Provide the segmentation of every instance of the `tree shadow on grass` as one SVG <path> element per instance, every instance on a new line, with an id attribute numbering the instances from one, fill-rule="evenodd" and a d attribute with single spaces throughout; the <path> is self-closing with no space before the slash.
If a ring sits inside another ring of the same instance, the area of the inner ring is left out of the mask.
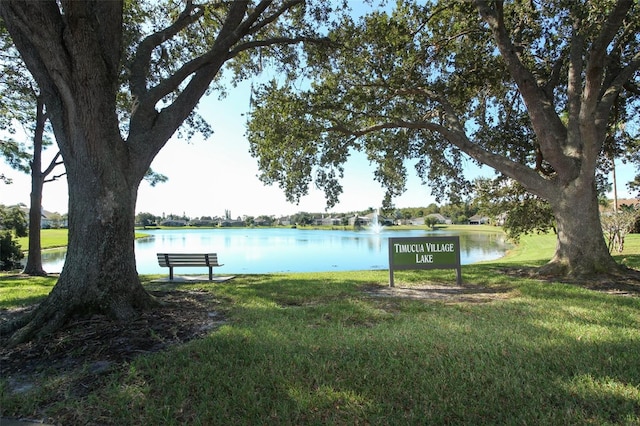
<path id="1" fill-rule="evenodd" d="M 221 308 L 220 301 L 209 292 L 193 290 L 180 291 L 175 289 L 170 291 L 150 291 L 162 303 L 161 308 L 143 312 L 136 320 L 125 322 L 117 322 L 100 315 L 72 318 L 66 326 L 46 338 L 23 343 L 10 348 L 4 343 L 9 336 L 0 336 L 0 375 L 5 383 L 2 391 L 3 415 L 12 417 L 31 414 L 20 412 L 21 402 L 12 407 L 12 400 L 20 401 L 21 393 L 33 389 L 51 393 L 46 396 L 49 404 L 56 404 L 71 398 L 81 398 L 102 387 L 104 374 L 117 371 L 137 357 L 166 350 L 170 347 L 203 337 L 226 322 L 225 310 Z M 25 308 L 0 311 L 0 321 L 8 321 L 12 315 L 20 315 L 34 309 L 36 305 Z"/>
<path id="2" fill-rule="evenodd" d="M 535 267 L 523 267 L 503 266 L 498 268 L 502 274 L 520 279 L 523 278 L 536 280 L 549 283 L 561 283 L 611 294 L 635 296 L 640 296 L 640 271 L 634 269 L 628 268 L 620 272 L 616 271 L 598 275 L 572 278 L 560 278 L 553 276 L 547 276 L 540 274 L 539 269 Z"/>
<path id="3" fill-rule="evenodd" d="M 291 279 L 284 275 L 254 275 L 221 285 L 188 284 L 149 289 L 157 298 L 172 297 L 162 310 L 131 324 L 114 324 L 99 317 L 74 323 L 41 346 L 22 353 L 0 353 L 2 368 L 8 358 L 17 369 L 28 366 L 30 354 L 40 356 L 42 371 L 67 365 L 66 378 L 53 380 L 59 388 L 44 402 L 60 422 L 71 424 L 88 420 L 82 413 L 104 419 L 105 424 L 141 423 L 158 424 L 169 418 L 178 423 L 271 423 L 463 423 L 634 423 L 640 415 L 636 385 L 640 382 L 640 340 L 637 335 L 636 298 L 620 298 L 554 284 L 555 288 L 532 282 L 521 284 L 526 294 L 542 301 L 533 303 L 530 299 L 500 305 L 472 303 L 453 307 L 440 304 L 398 303 L 392 315 L 386 315 L 370 297 L 359 297 L 366 288 L 387 289 L 383 282 L 365 284 L 363 280 Z M 508 286 L 487 289 L 471 285 L 458 290 L 448 281 L 435 289 L 440 296 L 465 297 L 493 291 L 493 295 L 508 294 Z M 222 298 L 224 307 L 242 301 L 233 321 L 213 334 L 206 322 L 225 321 L 214 314 Z M 20 415 L 20 401 L 8 406 L 4 402 L 13 398 L 5 387 L 3 397 L 3 415 Z M 109 358 L 110 350 L 128 350 L 129 358 Z M 420 287 L 419 275 L 407 288 L 426 294 Z M 605 328 L 617 338 L 599 338 L 598 328 Z M 615 317 L 594 314 L 599 308 L 616 312 Z M 594 326 L 583 339 L 577 331 Z M 191 319 L 191 335 L 182 333 Z M 134 333 L 134 340 L 126 341 L 127 330 Z M 65 404 L 72 397 L 76 403 Z"/>
<path id="4" fill-rule="evenodd" d="M 114 406 L 112 411 L 124 416 L 131 412 L 140 413 L 147 422 L 159 421 L 159 413 L 178 422 L 196 419 L 205 424 L 223 423 L 340 424 L 370 423 L 425 424 L 503 424 L 536 423 L 542 424 L 621 423 L 637 420 L 640 413 L 639 401 L 633 389 L 640 379 L 639 361 L 640 341 L 631 337 L 610 342 L 602 339 L 576 339 L 571 327 L 557 329 L 559 323 L 547 322 L 547 312 L 524 306 L 521 321 L 501 324 L 502 314 L 486 305 L 474 305 L 468 310 L 426 309 L 396 323 L 391 319 L 376 327 L 345 330 L 341 317 L 323 316 L 324 321 L 311 327 L 307 317 L 287 317 L 292 322 L 286 332 L 275 330 L 269 319 L 282 316 L 282 307 L 276 305 L 244 306 L 244 310 L 259 309 L 258 322 L 240 323 L 165 355 L 137 364 L 136 374 L 120 387 L 122 395 L 93 408 L 97 411 L 111 409 L 114 402 L 122 404 L 121 410 Z M 143 380 L 136 399 L 127 398 L 126 392 Z M 411 314 L 399 312 L 402 318 Z"/>

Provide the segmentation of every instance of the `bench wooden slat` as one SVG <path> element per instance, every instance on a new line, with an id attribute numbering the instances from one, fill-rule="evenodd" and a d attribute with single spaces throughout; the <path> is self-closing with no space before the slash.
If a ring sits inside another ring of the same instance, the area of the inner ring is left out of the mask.
<path id="1" fill-rule="evenodd" d="M 223 266 L 223 264 L 218 264 L 217 253 L 157 253 L 158 264 L 162 267 L 170 267 L 170 280 L 173 280 L 173 267 L 209 267 L 209 280 L 212 280 L 212 268 Z"/>

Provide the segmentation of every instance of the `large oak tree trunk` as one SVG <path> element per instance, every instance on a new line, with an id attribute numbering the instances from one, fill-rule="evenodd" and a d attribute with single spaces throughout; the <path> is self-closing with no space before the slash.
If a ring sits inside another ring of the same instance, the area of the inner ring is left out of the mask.
<path id="1" fill-rule="evenodd" d="M 541 269 L 541 273 L 559 276 L 581 276 L 608 273 L 618 270 L 619 266 L 609 253 L 603 234 L 600 221 L 598 200 L 595 185 L 591 180 L 585 182 L 581 179 L 577 179 L 548 198 L 556 217 L 557 243 L 555 253 L 550 262 Z"/>
<path id="2" fill-rule="evenodd" d="M 74 314 L 104 314 L 116 320 L 126 321 L 136 317 L 141 311 L 154 305 L 154 300 L 143 288 L 137 274 L 134 247 L 134 214 L 138 183 L 130 184 L 117 169 L 116 165 L 103 160 L 103 165 L 91 170 L 84 168 L 84 179 L 69 179 L 69 243 L 64 268 L 56 285 L 48 297 L 28 319 L 28 323 L 16 324 L 23 327 L 12 336 L 11 343 L 18 343 L 34 336 L 42 336 L 58 328 Z"/>
<path id="3" fill-rule="evenodd" d="M 142 287 L 137 273 L 134 249 L 134 219 L 138 182 L 131 184 L 118 173 L 115 167 L 86 179 L 74 179 L 69 189 L 70 215 L 69 233 L 70 237 L 65 267 L 55 288 L 66 294 L 66 290 L 73 290 L 72 304 L 93 311 L 100 311 L 120 320 L 128 320 L 135 316 L 135 311 L 150 306 L 151 299 Z"/>

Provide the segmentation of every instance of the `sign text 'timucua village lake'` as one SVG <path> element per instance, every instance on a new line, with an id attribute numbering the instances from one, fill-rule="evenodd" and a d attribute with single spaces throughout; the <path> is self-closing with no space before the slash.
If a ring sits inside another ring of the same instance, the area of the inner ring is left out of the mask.
<path id="1" fill-rule="evenodd" d="M 442 236 L 438 237 L 429 237 L 389 238 L 389 262 L 390 286 L 394 287 L 394 270 L 419 269 L 456 269 L 457 275 L 457 283 L 461 285 L 460 240 L 459 236 Z"/>

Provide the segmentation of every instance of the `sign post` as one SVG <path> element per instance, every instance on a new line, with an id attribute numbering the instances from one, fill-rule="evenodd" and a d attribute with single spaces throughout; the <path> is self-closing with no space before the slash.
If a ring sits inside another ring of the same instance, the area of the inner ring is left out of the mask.
<path id="1" fill-rule="evenodd" d="M 440 236 L 438 237 L 427 237 L 389 238 L 389 263 L 390 287 L 394 287 L 394 270 L 423 269 L 456 269 L 457 281 L 457 285 L 462 283 L 460 256 L 460 241 L 459 236 Z"/>

